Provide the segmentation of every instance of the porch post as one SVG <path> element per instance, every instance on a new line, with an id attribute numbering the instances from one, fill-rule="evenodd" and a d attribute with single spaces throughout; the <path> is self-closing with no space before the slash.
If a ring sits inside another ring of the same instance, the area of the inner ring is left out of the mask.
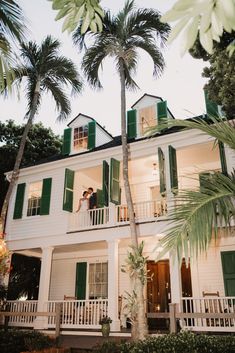
<path id="1" fill-rule="evenodd" d="M 181 271 L 181 267 L 178 260 L 177 256 L 174 251 L 171 251 L 169 255 L 170 261 L 170 271 L 171 291 L 171 303 L 173 304 L 177 304 L 178 310 L 180 310 L 181 300 L 182 294 L 182 290 Z"/>
<path id="2" fill-rule="evenodd" d="M 40 276 L 39 287 L 38 302 L 37 311 L 40 312 L 47 311 L 47 309 L 44 302 L 48 301 L 49 295 L 50 280 L 51 272 L 52 255 L 54 247 L 45 247 L 47 248 L 42 248 L 41 267 Z M 47 328 L 47 321 L 48 323 L 47 317 L 37 317 L 35 320 L 34 324 L 34 328 L 37 329 L 42 329 Z"/>
<path id="3" fill-rule="evenodd" d="M 119 271 L 118 264 L 118 240 L 111 240 L 113 241 L 108 241 L 108 315 L 112 320 L 111 327 L 111 331 L 119 331 L 120 329 L 120 320 L 118 317 L 118 275 Z"/>
<path id="4" fill-rule="evenodd" d="M 228 174 L 231 174 L 234 168 L 235 162 L 235 153 L 232 149 L 225 145 L 224 148 L 225 146 L 225 153 L 227 168 Z"/>

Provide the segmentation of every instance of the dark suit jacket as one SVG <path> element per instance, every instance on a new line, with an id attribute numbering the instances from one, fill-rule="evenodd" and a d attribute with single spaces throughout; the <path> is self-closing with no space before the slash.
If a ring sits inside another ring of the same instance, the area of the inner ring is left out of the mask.
<path id="1" fill-rule="evenodd" d="M 90 197 L 89 200 L 89 209 L 92 209 L 97 206 L 97 196 L 96 192 L 93 192 Z"/>

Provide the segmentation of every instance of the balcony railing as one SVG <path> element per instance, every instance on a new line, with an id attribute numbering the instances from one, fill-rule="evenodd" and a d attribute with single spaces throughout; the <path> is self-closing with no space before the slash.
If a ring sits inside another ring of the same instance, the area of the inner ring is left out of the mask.
<path id="1" fill-rule="evenodd" d="M 80 212 L 72 213 L 70 215 L 68 230 L 71 231 L 77 231 L 87 229 L 97 228 L 101 228 L 118 225 L 121 223 L 129 223 L 129 214 L 127 205 L 116 205 L 118 206 L 99 208 Z M 162 198 L 161 200 L 146 201 L 134 203 L 135 218 L 137 222 L 145 222 L 155 220 L 158 218 L 167 214 L 167 207 L 166 200 Z"/>

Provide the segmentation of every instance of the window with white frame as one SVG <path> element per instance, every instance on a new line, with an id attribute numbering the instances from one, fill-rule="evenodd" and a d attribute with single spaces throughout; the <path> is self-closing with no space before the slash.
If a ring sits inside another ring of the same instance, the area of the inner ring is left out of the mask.
<path id="1" fill-rule="evenodd" d="M 88 125 L 84 125 L 86 126 L 81 126 L 77 128 L 74 128 L 74 136 L 73 141 L 74 149 L 76 150 L 83 149 L 87 149 L 88 139 Z"/>
<path id="2" fill-rule="evenodd" d="M 41 181 L 37 182 L 35 182 L 30 184 L 29 186 L 28 199 L 27 212 L 27 216 L 31 216 L 40 215 L 40 209 L 42 192 L 42 188 L 43 182 Z"/>
<path id="3" fill-rule="evenodd" d="M 156 107 L 155 105 L 151 105 L 153 106 L 146 107 L 139 110 L 139 130 L 141 135 L 144 135 L 146 131 L 148 131 L 149 128 L 156 126 L 157 121 L 156 118 Z"/>
<path id="4" fill-rule="evenodd" d="M 104 299 L 108 297 L 108 264 L 107 262 L 101 263 L 96 262 L 98 263 L 93 263 L 89 265 L 89 299 L 93 299 L 102 298 Z"/>

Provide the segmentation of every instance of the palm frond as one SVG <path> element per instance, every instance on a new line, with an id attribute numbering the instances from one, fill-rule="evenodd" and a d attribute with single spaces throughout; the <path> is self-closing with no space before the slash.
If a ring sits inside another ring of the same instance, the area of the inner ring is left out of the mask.
<path id="1" fill-rule="evenodd" d="M 71 111 L 70 103 L 69 100 L 66 95 L 63 91 L 60 84 L 59 85 L 57 81 L 53 80 L 49 77 L 47 77 L 43 82 L 43 91 L 45 91 L 51 93 L 55 101 L 56 107 L 56 108 L 59 112 L 59 116 L 57 118 L 58 121 L 62 121 L 66 120 Z"/>
<path id="2" fill-rule="evenodd" d="M 205 119 L 203 118 L 187 120 L 171 119 L 165 119 L 161 124 L 150 130 L 149 130 L 148 134 L 153 134 L 167 128 L 176 127 L 176 126 L 188 129 L 197 129 L 208 135 L 213 136 L 216 140 L 224 143 L 232 149 L 235 149 L 235 125 L 233 120 L 228 120 L 224 117 L 221 116 L 215 117 L 210 116 L 209 118 Z"/>
<path id="3" fill-rule="evenodd" d="M 8 40 L 14 40 L 21 41 L 25 39 L 24 34 L 26 30 L 25 21 L 26 23 L 21 7 L 13 0 L 1 0 L 0 3 L 0 35 Z"/>
<path id="4" fill-rule="evenodd" d="M 159 256 L 160 258 L 169 251 L 177 248 L 178 257 L 182 259 L 183 255 L 187 258 L 207 250 L 213 236 L 213 229 L 216 238 L 219 227 L 229 228 L 231 221 L 235 216 L 235 207 L 234 203 L 235 191 L 235 180 L 233 176 L 226 176 L 218 172 L 213 174 L 208 178 L 204 180 L 203 185 L 199 190 L 192 191 L 188 190 L 182 191 L 174 199 L 175 204 L 169 212 L 170 225 L 166 235 L 161 239 L 160 244 L 163 248 Z"/>

